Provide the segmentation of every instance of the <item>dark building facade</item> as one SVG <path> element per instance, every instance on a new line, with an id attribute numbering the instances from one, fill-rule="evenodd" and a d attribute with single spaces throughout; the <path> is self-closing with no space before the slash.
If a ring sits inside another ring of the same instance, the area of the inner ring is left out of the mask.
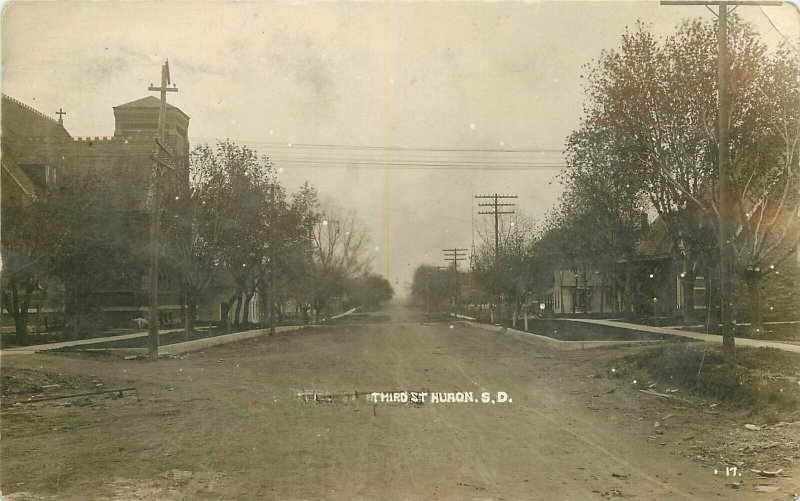
<path id="1" fill-rule="evenodd" d="M 100 183 L 111 195 L 112 204 L 108 209 L 119 223 L 114 231 L 122 231 L 125 243 L 134 258 L 121 263 L 115 278 L 104 281 L 103 286 L 92 291 L 96 313 L 104 327 L 130 326 L 133 318 L 146 317 L 148 301 L 148 286 L 149 210 L 152 188 L 153 157 L 157 132 L 160 101 L 151 96 L 114 107 L 115 125 L 114 135 L 105 137 L 73 137 L 60 121 L 52 118 L 4 94 L 2 101 L 3 204 L 14 204 L 37 197 L 35 191 L 64 180 L 90 177 Z M 174 169 L 164 171 L 159 178 L 162 194 L 170 194 L 188 185 L 189 142 L 188 137 L 189 117 L 178 108 L 168 105 L 166 117 L 166 141 L 173 159 Z M 180 319 L 179 281 L 167 262 L 162 260 L 159 291 L 160 314 L 165 325 L 176 322 Z M 63 312 L 63 300 L 59 306 L 64 284 L 49 284 L 46 309 L 56 316 L 59 309 Z M 162 224 L 163 231 L 169 231 L 169 225 Z"/>

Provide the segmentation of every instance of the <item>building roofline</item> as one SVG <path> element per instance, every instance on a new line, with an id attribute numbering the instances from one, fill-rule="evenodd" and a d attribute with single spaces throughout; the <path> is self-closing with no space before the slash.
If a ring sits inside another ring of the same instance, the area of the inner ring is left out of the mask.
<path id="1" fill-rule="evenodd" d="M 152 102 L 152 100 L 160 101 L 153 96 L 145 96 L 145 97 L 138 99 L 112 107 L 115 110 L 119 108 L 122 109 L 150 108 L 158 108 L 158 106 L 154 106 L 145 104 L 137 104 L 135 103 Z M 188 115 L 179 108 L 171 104 L 167 103 L 167 109 L 170 110 L 170 109 L 175 110 L 185 117 L 185 118 L 190 119 Z"/>
<path id="2" fill-rule="evenodd" d="M 44 118 L 52 122 L 57 125 L 62 125 L 63 128 L 63 123 L 61 123 L 57 120 L 34 108 L 33 107 L 5 94 L 2 94 L 2 98 L 20 106 L 34 113 L 42 118 Z"/>

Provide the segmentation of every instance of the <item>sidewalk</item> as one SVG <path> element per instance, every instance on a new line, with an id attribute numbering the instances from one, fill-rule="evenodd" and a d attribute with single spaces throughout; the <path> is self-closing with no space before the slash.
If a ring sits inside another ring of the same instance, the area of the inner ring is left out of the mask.
<path id="1" fill-rule="evenodd" d="M 144 337 L 148 335 L 148 331 L 143 331 L 127 334 L 117 335 L 68 341 L 18 347 L 4 349 L 0 350 L 0 355 L 27 355 L 42 351 L 48 351 L 68 347 L 87 345 L 111 341 L 117 341 Z M 183 330 L 181 327 L 176 329 L 171 329 L 161 330 L 160 334 L 175 332 Z"/>
<path id="2" fill-rule="evenodd" d="M 496 332 L 501 335 L 509 335 L 519 341 L 534 343 L 543 343 L 559 350 L 579 350 L 604 347 L 623 346 L 641 345 L 649 343 L 661 343 L 664 341 L 656 340 L 625 340 L 621 341 L 615 340 L 575 341 L 566 341 L 515 329 L 496 325 L 467 321 L 466 324 L 479 328 Z"/>
<path id="3" fill-rule="evenodd" d="M 560 320 L 595 324 L 653 333 L 685 337 L 707 342 L 718 343 L 722 344 L 722 336 L 714 334 L 698 333 L 671 328 L 635 324 L 611 320 L 591 319 L 566 318 Z M 741 346 L 765 348 L 772 348 L 796 353 L 800 353 L 800 345 L 793 344 L 776 341 L 748 339 L 744 338 L 736 338 L 736 345 Z"/>
<path id="4" fill-rule="evenodd" d="M 0 357 L 10 355 L 30 355 L 38 352 L 56 350 L 61 348 L 95 344 L 111 341 L 118 341 L 148 336 L 148 331 L 134 333 L 77 340 L 10 348 L 0 350 Z M 243 340 L 263 335 L 270 329 L 258 329 L 229 334 L 221 335 L 173 344 L 161 345 L 160 349 L 161 353 L 170 354 L 178 354 L 205 348 L 216 345 Z M 298 326 L 282 326 L 276 327 L 276 331 L 298 330 L 304 327 L 314 327 L 311 325 L 302 325 Z M 146 354 L 147 348 L 125 348 L 125 350 L 134 353 L 142 352 Z M 331 319 L 340 318 L 354 313 L 358 307 L 331 318 Z M 182 331 L 183 328 L 161 330 L 160 334 Z"/>

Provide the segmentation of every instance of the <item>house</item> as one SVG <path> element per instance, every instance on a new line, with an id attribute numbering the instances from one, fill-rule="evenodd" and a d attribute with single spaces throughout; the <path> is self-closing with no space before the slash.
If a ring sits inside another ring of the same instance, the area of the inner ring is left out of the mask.
<path id="1" fill-rule="evenodd" d="M 547 290 L 544 295 L 544 311 L 553 314 L 599 313 L 607 313 L 612 311 L 611 294 L 611 287 L 600 273 L 592 270 L 580 271 L 561 269 L 553 271 L 553 287 Z"/>
<path id="2" fill-rule="evenodd" d="M 692 305 L 690 316 L 698 318 L 703 317 L 708 306 L 708 297 L 706 293 L 706 281 L 702 273 L 696 274 L 693 289 L 690 293 L 683 278 L 685 272 L 684 253 L 680 243 L 675 243 L 663 218 L 659 215 L 650 225 L 645 238 L 640 241 L 632 255 L 618 261 L 620 280 L 624 285 L 618 299 L 623 314 L 638 316 L 678 316 L 683 314 L 688 305 Z"/>
<path id="3" fill-rule="evenodd" d="M 692 309 L 688 316 L 699 323 L 706 321 L 709 314 L 716 314 L 717 306 L 713 302 L 712 293 L 714 269 L 710 269 L 712 277 L 705 277 L 701 265 L 690 292 L 683 278 L 686 272 L 685 254 L 679 242 L 675 243 L 660 215 L 653 222 L 646 237 L 638 244 L 635 254 L 618 262 L 622 280 L 625 285 L 621 300 L 623 313 L 639 316 L 683 317 L 687 308 Z M 764 320 L 773 321 L 800 320 L 800 302 L 797 297 L 800 290 L 800 252 L 790 244 L 778 248 L 772 255 L 786 258 L 763 266 L 770 271 L 761 279 L 761 298 Z M 735 302 L 739 307 L 734 313 L 735 321 L 741 323 L 750 322 L 749 296 L 743 272 L 733 276 L 735 286 L 734 295 L 738 298 Z"/>

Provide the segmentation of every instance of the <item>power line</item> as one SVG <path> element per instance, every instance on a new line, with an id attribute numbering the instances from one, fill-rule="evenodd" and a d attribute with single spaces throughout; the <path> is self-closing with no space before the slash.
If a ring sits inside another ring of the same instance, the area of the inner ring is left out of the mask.
<path id="1" fill-rule="evenodd" d="M 531 156 L 535 155 L 542 156 L 554 156 L 563 157 L 563 152 L 554 150 L 536 150 L 524 151 L 520 150 L 506 151 L 475 151 L 471 150 L 433 151 L 406 149 L 408 150 L 392 151 L 393 155 L 421 155 L 438 157 L 440 153 L 449 156 L 456 154 L 470 157 L 483 156 L 493 155 L 499 157 L 514 157 L 511 155 L 518 155 Z M 387 150 L 361 149 L 357 148 L 353 149 L 331 148 L 314 148 L 284 145 L 280 146 L 262 143 L 252 143 L 241 141 L 244 144 L 256 145 L 258 147 L 269 148 L 282 153 L 289 153 L 298 152 L 306 154 L 345 155 L 343 156 L 360 155 L 367 155 L 382 156 Z"/>
<path id="2" fill-rule="evenodd" d="M 564 163 L 501 163 L 483 162 L 480 166 L 472 163 L 450 162 L 398 162 L 358 161 L 330 160 L 270 158 L 274 165 L 287 164 L 303 166 L 310 168 L 322 165 L 345 168 L 371 168 L 378 169 L 390 167 L 402 170 L 428 169 L 433 170 L 512 170 L 553 169 L 561 169 L 568 166 Z"/>
<path id="3" fill-rule="evenodd" d="M 759 4 L 759 9 L 764 17 L 766 18 L 771 26 L 795 52 L 800 52 L 797 48 L 786 36 L 774 23 L 771 17 L 767 14 L 763 8 Z"/>
<path id="4" fill-rule="evenodd" d="M 257 150 L 268 157 L 274 165 L 291 165 L 295 168 L 320 168 L 324 166 L 334 168 L 401 169 L 483 170 L 487 169 L 501 170 L 560 169 L 566 167 L 561 151 L 553 149 L 470 149 L 445 148 L 381 147 L 377 146 L 299 143 L 288 143 L 236 140 Z M 388 159 L 385 154 L 390 151 L 399 154 Z"/>
<path id="5" fill-rule="evenodd" d="M 429 161 L 482 162 L 488 161 L 503 162 L 521 162 L 525 163 L 562 161 L 565 157 L 561 154 L 515 155 L 496 155 L 448 154 L 440 154 L 414 153 L 408 152 L 400 154 L 395 154 L 388 156 L 370 152 L 354 152 L 344 153 L 336 151 L 327 152 L 303 150 L 291 150 L 277 151 L 264 146 L 249 146 L 255 150 L 262 151 L 271 158 L 304 159 L 311 158 L 345 160 L 363 160 L 379 162 L 388 160 L 397 161 L 420 161 L 425 162 Z"/>
<path id="6" fill-rule="evenodd" d="M 256 144 L 266 146 L 297 148 L 320 148 L 362 150 L 395 151 L 415 151 L 438 152 L 478 152 L 501 153 L 536 153 L 547 152 L 562 153 L 563 150 L 555 149 L 506 149 L 476 148 L 472 149 L 466 148 L 441 148 L 419 147 L 386 146 L 360 145 L 325 144 L 303 143 L 292 143 L 242 140 L 237 138 L 236 141 L 246 144 Z"/>

